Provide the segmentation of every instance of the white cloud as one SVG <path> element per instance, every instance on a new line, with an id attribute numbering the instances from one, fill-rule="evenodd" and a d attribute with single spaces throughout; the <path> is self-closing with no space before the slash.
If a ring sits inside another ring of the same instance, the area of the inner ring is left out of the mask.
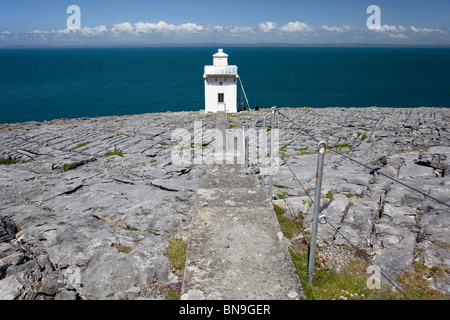
<path id="1" fill-rule="evenodd" d="M 334 26 L 330 27 L 323 25 L 322 28 L 322 30 L 326 31 L 335 32 L 343 32 L 350 31 L 353 29 L 349 26 L 344 26 L 340 27 Z"/>
<path id="2" fill-rule="evenodd" d="M 389 38 L 396 39 L 405 39 L 409 38 L 405 35 L 401 33 L 396 33 L 398 34 L 389 34 L 385 35 Z"/>
<path id="3" fill-rule="evenodd" d="M 185 23 L 178 25 L 170 24 L 164 21 L 160 21 L 157 23 L 143 22 L 139 22 L 132 24 L 127 22 L 116 24 L 109 30 L 116 33 L 125 33 L 144 34 L 156 32 L 190 32 L 188 33 L 201 31 L 205 29 L 203 26 L 192 23 Z"/>
<path id="4" fill-rule="evenodd" d="M 400 25 L 398 26 L 394 26 L 384 25 L 380 27 L 382 28 L 380 29 L 375 29 L 376 31 L 387 32 L 403 32 L 407 29 Z"/>
<path id="5" fill-rule="evenodd" d="M 106 26 L 102 25 L 101 26 L 93 27 L 94 28 L 86 27 L 79 29 L 79 31 L 82 35 L 89 36 L 96 36 L 101 35 L 107 32 L 108 32 L 108 28 Z"/>
<path id="6" fill-rule="evenodd" d="M 137 22 L 139 23 L 135 23 L 134 25 L 136 32 L 141 33 L 147 33 L 152 32 L 155 28 L 155 24 L 151 23 Z"/>
<path id="7" fill-rule="evenodd" d="M 223 26 L 206 24 L 200 25 L 191 22 L 175 25 L 164 21 L 154 22 L 141 22 L 134 23 L 126 22 L 114 24 L 111 28 L 103 25 L 78 29 L 68 28 L 67 29 L 46 31 L 36 30 L 25 33 L 12 33 L 8 31 L 0 32 L 2 45 L 67 45 L 104 45 L 127 44 L 198 43 L 219 42 L 242 43 L 373 43 L 450 44 L 450 33 L 442 29 L 420 28 L 414 26 L 408 27 L 383 24 L 379 30 L 370 30 L 362 27 L 338 26 L 330 26 L 324 25 L 317 27 L 298 21 L 292 22 L 279 26 L 276 22 L 267 21 L 254 26 L 235 26 L 231 25 Z"/>
<path id="8" fill-rule="evenodd" d="M 266 23 L 261 23 L 258 25 L 258 29 L 263 32 L 269 32 L 277 28 L 277 24 L 273 22 L 264 22 Z"/>
<path id="9" fill-rule="evenodd" d="M 71 28 L 65 28 L 67 29 L 57 30 L 53 30 L 50 32 L 41 32 L 40 30 L 36 30 L 32 32 L 38 34 L 41 33 L 52 33 L 63 34 L 67 34 L 76 33 L 77 31 L 77 29 Z"/>
<path id="10" fill-rule="evenodd" d="M 225 29 L 234 34 L 240 33 L 241 34 L 251 33 L 255 30 L 251 27 L 245 26 L 230 26 L 226 28 Z"/>
<path id="11" fill-rule="evenodd" d="M 390 25 L 385 24 L 379 28 L 369 29 L 377 32 L 404 32 L 407 30 L 404 26 L 400 25 L 397 26 L 393 25 L 392 26 Z"/>
<path id="12" fill-rule="evenodd" d="M 397 27 L 395 26 L 384 25 L 382 26 L 381 27 L 381 28 L 374 29 L 374 30 L 384 32 L 397 32 Z"/>
<path id="13" fill-rule="evenodd" d="M 441 29 L 423 28 L 418 28 L 414 26 L 411 26 L 410 28 L 413 32 L 418 33 L 430 33 L 435 32 L 444 33 L 445 31 Z"/>
<path id="14" fill-rule="evenodd" d="M 134 27 L 129 22 L 126 22 L 122 23 L 114 24 L 113 28 L 111 30 L 112 32 L 116 32 L 123 33 L 121 32 L 127 33 L 131 33 L 135 31 Z"/>
<path id="15" fill-rule="evenodd" d="M 39 30 L 35 29 L 37 30 L 34 30 L 28 33 L 35 34 L 39 34 L 50 33 L 49 31 L 45 31 Z"/>
<path id="16" fill-rule="evenodd" d="M 195 23 L 184 23 L 179 26 L 180 30 L 186 31 L 189 32 L 195 32 L 204 30 L 204 27 Z"/>
<path id="17" fill-rule="evenodd" d="M 312 31 L 315 29 L 314 28 L 309 26 L 305 23 L 297 21 L 293 22 L 290 22 L 281 27 L 281 30 L 285 32 L 307 32 Z"/>

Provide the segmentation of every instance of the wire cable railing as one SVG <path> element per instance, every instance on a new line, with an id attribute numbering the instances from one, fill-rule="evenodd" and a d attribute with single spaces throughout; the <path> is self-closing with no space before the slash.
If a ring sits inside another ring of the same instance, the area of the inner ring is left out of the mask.
<path id="1" fill-rule="evenodd" d="M 273 130 L 275 125 L 277 122 L 274 117 L 276 112 L 277 113 L 288 121 L 315 142 L 319 144 L 319 150 L 321 145 L 325 149 L 350 161 L 366 169 L 370 170 L 370 174 L 378 174 L 387 178 L 392 181 L 420 194 L 426 198 L 430 199 L 450 208 L 449 204 L 430 195 L 378 170 L 381 168 L 374 168 L 336 150 L 332 147 L 327 147 L 325 142 L 321 141 L 314 136 L 307 130 L 278 109 L 277 107 L 273 107 L 272 110 L 271 130 Z M 357 246 L 350 241 L 341 231 L 339 227 L 334 226 L 326 215 L 318 216 L 320 197 L 320 190 L 316 190 L 315 198 L 319 201 L 314 201 L 308 191 L 304 186 L 292 168 L 286 160 L 284 156 L 280 155 L 280 158 L 289 171 L 311 201 L 314 210 L 317 217 L 313 217 L 313 223 L 312 227 L 314 230 L 314 218 L 322 224 L 327 224 L 354 249 L 356 253 L 360 255 L 366 262 L 372 266 L 400 293 L 407 299 L 409 300 L 408 296 L 387 276 L 376 266 L 359 250 Z M 314 247 L 310 255 L 308 271 L 308 275 L 312 273 L 314 258 L 315 243 L 310 245 Z M 264 168 L 266 161 L 265 148 L 264 151 L 263 158 L 259 165 L 259 166 Z M 272 180 L 269 181 L 269 195 L 273 200 L 272 189 Z M 265 116 L 263 120 L 265 130 L 266 122 L 268 119 Z M 287 147 L 295 140 L 293 139 L 285 146 Z M 317 230 L 315 234 L 310 237 L 314 240 L 313 237 L 317 237 Z M 312 276 L 308 280 L 311 285 L 312 280 Z M 319 157 L 318 166 L 318 173 L 319 171 L 320 159 Z M 270 165 L 272 165 L 272 158 L 273 154 L 271 154 L 271 160 Z M 319 178 L 319 173 L 316 174 L 316 179 Z M 264 175 L 262 175 L 263 184 L 264 186 Z M 259 164 L 251 164 L 255 167 Z M 273 153 L 273 148 L 269 148 Z M 321 184 L 319 184 L 319 189 L 321 188 Z M 323 160 L 321 165 L 323 166 Z M 316 188 L 318 186 L 316 182 Z"/>
<path id="2" fill-rule="evenodd" d="M 408 185 L 407 184 L 380 171 L 379 172 L 379 168 L 374 168 L 369 166 L 338 151 L 331 147 L 327 148 L 332 152 L 345 158 L 367 169 L 372 173 L 376 173 L 383 176 L 416 192 L 419 193 L 425 197 L 435 201 L 441 204 L 450 208 L 450 204 L 440 200 L 418 189 Z M 312 139 L 317 142 L 320 142 L 318 140 L 302 127 L 285 115 L 278 110 L 277 109 L 278 114 L 284 117 L 291 122 L 306 134 Z"/>

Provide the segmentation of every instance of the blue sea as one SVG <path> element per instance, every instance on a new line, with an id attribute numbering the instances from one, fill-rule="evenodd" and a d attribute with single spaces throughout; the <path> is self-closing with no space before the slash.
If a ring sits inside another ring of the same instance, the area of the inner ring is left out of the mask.
<path id="1" fill-rule="evenodd" d="M 0 49 L 0 123 L 9 123 L 50 120 L 54 119 L 138 114 L 171 111 L 195 111 L 204 109 L 204 94 L 203 67 L 212 63 L 212 55 L 217 52 L 218 47 L 172 47 L 168 48 L 76 48 L 42 49 Z M 275 105 L 279 107 L 426 107 L 450 107 L 450 48 L 382 48 L 318 47 L 222 47 L 229 56 L 229 64 L 236 64 L 249 102 L 251 107 L 269 108 Z"/>

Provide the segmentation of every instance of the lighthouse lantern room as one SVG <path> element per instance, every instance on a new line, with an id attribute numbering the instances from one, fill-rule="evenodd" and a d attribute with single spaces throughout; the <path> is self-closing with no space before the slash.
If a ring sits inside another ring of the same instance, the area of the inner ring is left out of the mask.
<path id="1" fill-rule="evenodd" d="M 213 65 L 206 65 L 204 68 L 204 74 L 203 76 L 205 84 L 205 111 L 206 113 L 210 112 L 225 111 L 229 113 L 237 112 L 237 82 L 238 76 L 237 69 L 238 69 L 236 65 L 228 65 L 228 54 L 224 53 L 223 49 L 219 49 L 218 52 L 213 55 Z"/>

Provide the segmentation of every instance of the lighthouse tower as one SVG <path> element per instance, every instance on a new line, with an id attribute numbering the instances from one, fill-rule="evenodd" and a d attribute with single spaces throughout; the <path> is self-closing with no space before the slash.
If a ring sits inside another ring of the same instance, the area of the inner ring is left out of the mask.
<path id="1" fill-rule="evenodd" d="M 206 65 L 204 68 L 204 73 L 203 77 L 205 82 L 205 111 L 206 113 L 210 112 L 225 111 L 229 113 L 237 112 L 237 80 L 238 76 L 237 69 L 238 69 L 236 65 L 228 65 L 228 55 L 222 51 L 224 50 L 219 48 L 218 52 L 213 55 L 213 65 Z"/>

